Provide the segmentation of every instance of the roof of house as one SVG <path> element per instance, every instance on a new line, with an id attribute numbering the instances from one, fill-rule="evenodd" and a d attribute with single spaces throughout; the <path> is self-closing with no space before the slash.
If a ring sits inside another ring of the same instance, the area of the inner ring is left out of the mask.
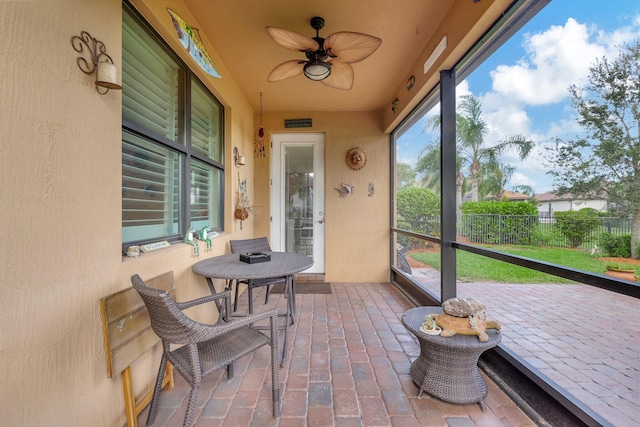
<path id="1" fill-rule="evenodd" d="M 531 197 L 525 194 L 507 190 L 503 190 L 502 199 L 505 199 L 509 201 L 522 201 L 529 200 Z M 471 193 L 469 192 L 464 194 L 463 201 L 471 201 Z M 493 200 L 495 197 L 492 195 L 487 195 L 484 200 Z"/>

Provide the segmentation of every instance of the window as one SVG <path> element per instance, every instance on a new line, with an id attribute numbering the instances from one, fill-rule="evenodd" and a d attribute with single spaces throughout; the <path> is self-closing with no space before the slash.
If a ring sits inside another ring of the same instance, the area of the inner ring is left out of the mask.
<path id="1" fill-rule="evenodd" d="M 179 240 L 190 225 L 199 230 L 207 226 L 214 230 L 223 228 L 223 207 L 224 159 L 223 136 L 224 108 L 209 91 L 126 4 L 123 11 L 123 119 L 122 148 L 122 234 L 123 248 L 130 244 L 161 240 Z"/>

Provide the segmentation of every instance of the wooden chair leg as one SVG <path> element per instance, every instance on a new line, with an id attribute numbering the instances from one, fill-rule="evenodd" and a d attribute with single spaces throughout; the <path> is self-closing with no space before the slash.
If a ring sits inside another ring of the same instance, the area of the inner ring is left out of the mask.
<path id="1" fill-rule="evenodd" d="M 129 365 L 122 373 L 122 381 L 124 397 L 125 409 L 126 420 L 128 427 L 138 427 L 138 423 L 136 411 L 136 407 L 135 396 L 133 388 L 133 383 L 131 369 Z"/>

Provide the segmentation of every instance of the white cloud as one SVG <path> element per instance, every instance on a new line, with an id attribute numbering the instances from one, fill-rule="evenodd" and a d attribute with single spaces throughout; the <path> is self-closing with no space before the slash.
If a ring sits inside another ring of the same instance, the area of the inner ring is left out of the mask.
<path id="1" fill-rule="evenodd" d="M 572 84 L 580 83 L 587 77 L 589 67 L 598 57 L 602 57 L 606 51 L 604 46 L 589 42 L 589 32 L 586 25 L 578 23 L 575 19 L 569 18 L 564 26 L 553 26 L 541 33 L 524 35 L 524 47 L 527 57 L 523 58 L 514 65 L 500 65 L 490 73 L 493 83 L 493 90 L 504 97 L 530 105 L 538 105 L 561 101 L 568 96 L 567 88 Z"/>
<path id="2" fill-rule="evenodd" d="M 544 165 L 545 144 L 557 137 L 568 139 L 582 131 L 575 120 L 576 113 L 569 103 L 568 86 L 585 84 L 590 66 L 603 57 L 614 58 L 622 45 L 640 37 L 640 15 L 626 18 L 630 24 L 608 31 L 600 30 L 597 25 L 582 23 L 573 18 L 568 18 L 563 25 L 554 25 L 541 32 L 524 34 L 522 41 L 523 56 L 514 63 L 497 65 L 489 74 L 491 81 L 491 90 L 479 94 L 470 87 L 469 80 L 460 81 L 456 89 L 457 98 L 471 93 L 482 102 L 482 115 L 488 130 L 484 142 L 490 146 L 518 133 L 536 142 L 536 147 L 528 158 L 523 162 L 518 159 L 517 152 L 512 150 L 503 154 L 503 161 L 515 167 L 517 171 L 507 185 L 508 190 L 517 185 L 529 185 L 538 193 L 551 190 L 551 180 Z M 402 160 L 415 166 L 416 152 Z M 426 142 L 416 140 L 411 143 L 423 148 Z M 439 114 L 439 107 L 427 115 Z M 494 56 L 500 60 L 500 50 Z M 425 133 L 418 138 L 428 137 Z"/>
<path id="3" fill-rule="evenodd" d="M 550 180 L 544 166 L 544 144 L 558 137 L 565 138 L 582 132 L 575 120 L 575 112 L 569 103 L 568 87 L 573 84 L 580 85 L 585 83 L 589 72 L 589 67 L 604 56 L 611 58 L 617 56 L 620 47 L 630 41 L 640 37 L 640 15 L 634 18 L 632 25 L 618 28 L 610 32 L 599 30 L 595 25 L 589 26 L 569 17 L 563 26 L 553 26 L 539 33 L 525 35 L 522 44 L 525 55 L 513 65 L 498 65 L 489 73 L 492 81 L 492 90 L 479 96 L 483 106 L 483 117 L 489 130 L 485 140 L 488 145 L 493 145 L 512 135 L 521 134 L 536 142 L 537 146 L 524 162 L 519 160 L 514 150 L 504 153 L 503 161 L 515 167 L 517 171 L 507 187 L 518 185 L 530 185 L 538 192 L 551 190 Z M 539 110 L 549 108 L 543 120 Z"/>
<path id="4" fill-rule="evenodd" d="M 523 174 L 518 172 L 514 172 L 510 183 L 512 187 L 515 186 L 529 186 L 534 187 L 537 183 L 536 181 Z"/>

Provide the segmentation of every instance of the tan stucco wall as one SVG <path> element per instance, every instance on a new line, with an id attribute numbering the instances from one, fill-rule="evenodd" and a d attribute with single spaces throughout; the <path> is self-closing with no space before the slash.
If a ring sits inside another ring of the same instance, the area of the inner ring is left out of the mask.
<path id="1" fill-rule="evenodd" d="M 0 364 L 3 368 L 0 377 L 1 426 L 120 426 L 125 423 L 121 380 L 107 378 L 99 299 L 130 286 L 129 277 L 136 272 L 146 279 L 172 269 L 178 282 L 178 300 L 208 294 L 205 281 L 190 272 L 194 259 L 189 245 L 177 244 L 168 249 L 131 259 L 121 257 L 121 92 L 115 91 L 99 96 L 90 77 L 79 71 L 69 38 L 85 30 L 104 42 L 121 74 L 121 1 L 60 1 L 0 2 L 0 118 L 1 155 L 0 160 L 0 331 Z M 345 281 L 386 281 L 388 277 L 388 138 L 380 129 L 380 117 L 371 113 L 313 113 L 314 130 L 326 133 L 327 197 L 327 279 Z M 207 45 L 223 77 L 219 80 L 198 74 L 226 106 L 226 162 L 230 165 L 233 145 L 248 158 L 240 173 L 248 180 L 250 196 L 256 198 L 256 205 L 269 206 L 263 186 L 268 172 L 253 155 L 255 112 L 213 50 Z M 250 218 L 240 231 L 239 222 L 232 219 L 236 170 L 230 167 L 225 177 L 225 233 L 215 239 L 211 253 L 201 249 L 200 259 L 228 252 L 228 240 L 262 234 L 268 227 L 268 214 Z M 177 1 L 134 3 L 174 48 L 178 47 L 166 16 L 166 6 L 193 20 Z M 150 387 L 155 377 L 159 355 L 155 349 L 133 364 L 136 391 Z M 347 148 L 358 145 L 368 153 L 368 165 L 360 172 L 351 171 L 343 161 Z M 284 114 L 265 114 L 265 126 L 270 132 L 282 131 Z M 356 194 L 341 200 L 334 189 L 342 181 L 356 186 Z M 216 316 L 208 309 L 192 313 L 200 321 L 212 320 Z M 369 181 L 377 186 L 374 198 L 366 195 Z M 189 58 L 182 58 L 196 70 Z"/>
<path id="2" fill-rule="evenodd" d="M 0 245 L 0 363 L 3 367 L 0 376 L 0 426 L 118 426 L 125 424 L 121 378 L 107 379 L 99 298 L 130 286 L 130 276 L 138 272 L 144 279 L 172 269 L 178 282 L 178 299 L 208 294 L 205 280 L 189 272 L 194 260 L 189 245 L 178 244 L 165 250 L 131 259 L 121 257 L 121 93 L 114 90 L 103 96 L 97 93 L 91 78 L 80 71 L 75 63 L 78 55 L 70 45 L 70 38 L 84 30 L 103 42 L 121 74 L 121 2 L 117 0 L 91 1 L 0 2 L 0 54 L 0 98 L 2 153 L 0 160 L 0 234 L 2 241 Z M 213 81 L 201 76 L 227 107 L 227 162 L 234 145 L 249 153 L 252 148 L 253 110 L 223 67 L 223 79 Z M 254 224 L 248 221 L 240 232 L 238 221 L 231 221 L 233 182 L 230 171 L 226 179 L 226 234 L 214 240 L 213 251 L 201 254 L 200 258 L 227 252 L 230 235 L 251 237 Z M 136 391 L 152 385 L 159 360 L 158 352 L 153 350 L 133 365 Z M 192 314 L 202 321 L 215 317 L 210 309 Z M 246 170 L 252 184 L 252 159 L 249 155 Z"/>
<path id="3" fill-rule="evenodd" d="M 382 133 L 380 114 L 371 112 L 265 112 L 263 121 L 268 141 L 273 133 L 295 132 L 325 132 L 325 262 L 325 280 L 347 282 L 388 281 L 390 268 L 389 255 L 389 199 L 390 195 L 389 176 L 389 135 Z M 255 233 L 270 236 L 269 209 L 269 187 L 271 151 L 267 146 L 267 158 L 256 159 L 255 180 L 256 204 L 266 213 L 255 218 Z M 364 150 L 367 156 L 367 165 L 359 171 L 350 169 L 345 162 L 347 150 L 357 146 Z M 312 118 L 312 128 L 286 129 L 283 124 L 286 118 Z M 342 183 L 353 185 L 356 192 L 341 199 L 335 189 Z M 369 182 L 374 185 L 374 195 L 370 197 L 368 191 Z"/>

